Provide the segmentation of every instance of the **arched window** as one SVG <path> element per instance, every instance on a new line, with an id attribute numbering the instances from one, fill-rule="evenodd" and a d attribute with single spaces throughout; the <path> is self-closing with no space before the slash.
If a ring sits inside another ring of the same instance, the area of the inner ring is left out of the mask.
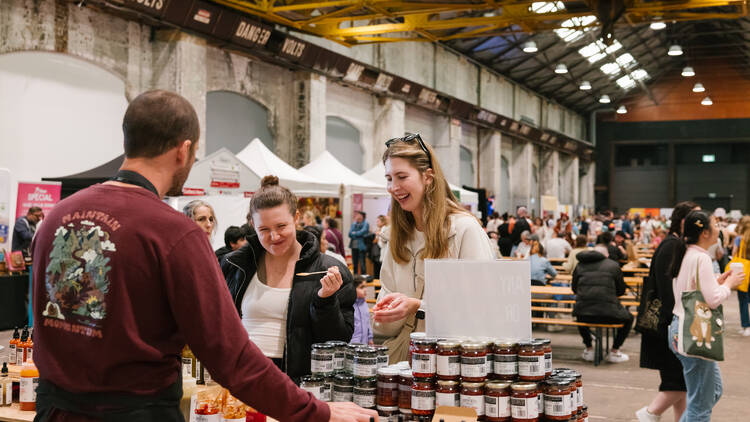
<path id="1" fill-rule="evenodd" d="M 225 147 L 235 154 L 239 152 L 251 141 L 255 138 L 259 138 L 268 148 L 274 151 L 274 139 L 268 128 L 268 112 L 262 105 L 240 94 L 228 91 L 213 91 L 207 93 L 206 104 L 206 155 Z"/>
<path id="2" fill-rule="evenodd" d="M 476 185 L 475 170 L 474 171 L 473 155 L 471 151 L 467 148 L 461 145 L 460 150 L 460 181 L 461 185 L 474 186 Z"/>
<path id="3" fill-rule="evenodd" d="M 361 174 L 365 170 L 363 164 L 364 151 L 360 142 L 360 134 L 359 130 L 343 119 L 333 116 L 326 117 L 326 149 L 336 158 L 354 172 Z"/>

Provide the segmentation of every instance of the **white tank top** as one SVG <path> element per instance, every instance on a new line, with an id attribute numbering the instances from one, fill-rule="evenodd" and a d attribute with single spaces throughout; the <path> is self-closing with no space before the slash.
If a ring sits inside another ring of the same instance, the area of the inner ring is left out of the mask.
<path id="1" fill-rule="evenodd" d="M 261 282 L 256 273 L 250 283 L 243 297 L 241 306 L 242 322 L 251 339 L 268 358 L 283 358 L 286 336 L 287 307 L 291 288 L 272 288 Z"/>

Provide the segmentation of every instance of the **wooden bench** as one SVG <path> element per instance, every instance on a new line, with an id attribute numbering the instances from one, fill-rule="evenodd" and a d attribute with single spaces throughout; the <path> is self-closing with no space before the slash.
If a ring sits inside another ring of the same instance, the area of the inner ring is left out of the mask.
<path id="1" fill-rule="evenodd" d="M 563 320 L 552 318 L 532 318 L 532 324 L 549 325 L 558 325 L 578 327 L 587 327 L 592 330 L 592 334 L 594 338 L 594 365 L 598 366 L 604 358 L 604 349 L 609 350 L 610 346 L 610 331 L 613 339 L 614 337 L 614 330 L 622 328 L 624 324 L 606 324 L 586 323 L 575 321 Z"/>

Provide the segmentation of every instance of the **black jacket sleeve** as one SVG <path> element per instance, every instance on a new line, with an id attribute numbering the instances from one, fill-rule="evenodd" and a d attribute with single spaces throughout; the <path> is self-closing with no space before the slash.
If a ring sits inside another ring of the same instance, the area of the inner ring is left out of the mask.
<path id="1" fill-rule="evenodd" d="M 580 275 L 579 269 L 580 267 L 580 263 L 578 264 L 572 275 L 572 279 L 571 288 L 575 294 L 576 292 L 577 294 L 578 281 L 579 283 Z"/>
<path id="2" fill-rule="evenodd" d="M 322 298 L 317 295 L 317 289 L 313 294 L 313 299 L 310 306 L 310 315 L 312 323 L 312 330 L 313 342 L 319 342 L 334 339 L 344 339 L 348 341 L 352 337 L 354 330 L 354 310 L 353 306 L 356 299 L 356 293 L 353 283 L 353 278 L 348 268 L 336 260 L 325 255 L 321 257 L 326 267 L 337 265 L 342 276 L 343 284 L 337 293 L 327 298 Z"/>
<path id="3" fill-rule="evenodd" d="M 613 269 L 614 277 L 616 289 L 616 293 L 618 297 L 624 295 L 628 288 L 627 284 L 625 283 L 622 271 L 618 267 Z"/>

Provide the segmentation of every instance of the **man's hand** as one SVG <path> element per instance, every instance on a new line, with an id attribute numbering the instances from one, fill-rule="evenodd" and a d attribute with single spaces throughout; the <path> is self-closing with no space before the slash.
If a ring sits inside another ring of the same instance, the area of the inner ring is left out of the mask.
<path id="1" fill-rule="evenodd" d="M 329 422 L 369 422 L 371 417 L 378 421 L 378 414 L 375 410 L 364 409 L 351 402 L 332 402 L 326 403 L 329 407 L 330 411 L 330 417 Z"/>
<path id="2" fill-rule="evenodd" d="M 421 305 L 421 301 L 415 298 L 411 298 L 401 293 L 392 293 L 385 296 L 381 301 L 377 303 L 373 309 L 373 316 L 375 321 L 385 323 L 393 322 L 401 320 L 416 313 Z"/>
<path id="3" fill-rule="evenodd" d="M 329 268 L 327 273 L 320 281 L 322 287 L 318 290 L 318 296 L 322 298 L 326 298 L 331 296 L 336 293 L 343 284 L 343 280 L 338 268 L 339 267 L 334 266 Z"/>

